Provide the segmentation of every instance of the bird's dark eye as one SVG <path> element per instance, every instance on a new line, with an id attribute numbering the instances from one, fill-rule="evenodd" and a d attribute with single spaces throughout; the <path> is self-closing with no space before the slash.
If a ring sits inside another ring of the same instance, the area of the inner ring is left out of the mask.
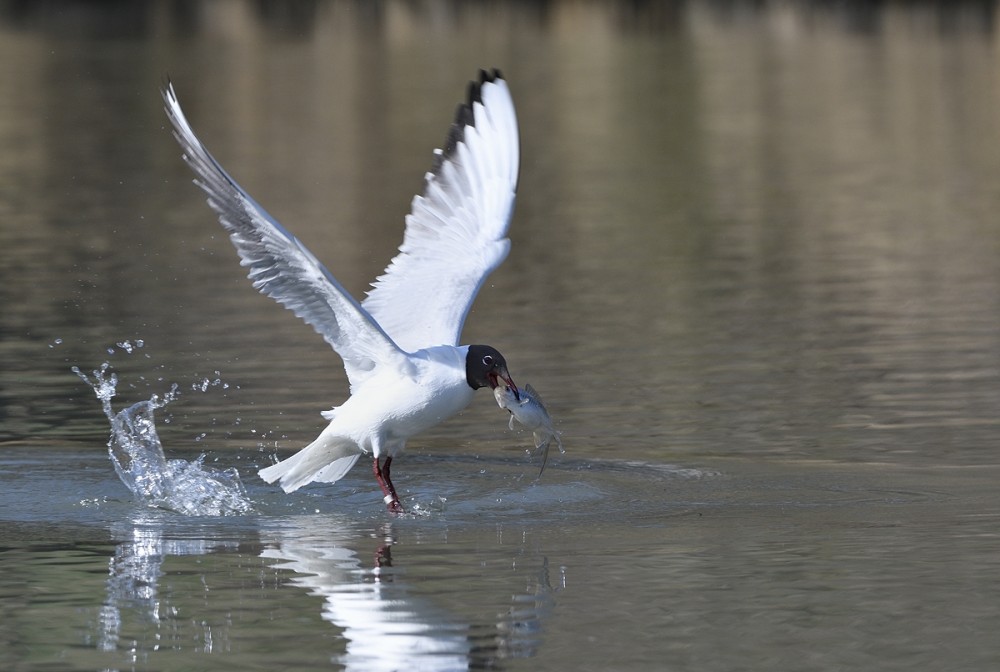
<path id="1" fill-rule="evenodd" d="M 493 358 L 491 355 L 487 355 L 483 357 L 482 361 L 485 366 L 490 367 L 493 365 Z"/>

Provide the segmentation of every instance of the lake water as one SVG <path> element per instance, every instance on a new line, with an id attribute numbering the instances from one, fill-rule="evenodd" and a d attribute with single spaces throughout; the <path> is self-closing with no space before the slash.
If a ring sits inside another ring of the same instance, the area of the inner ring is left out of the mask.
<path id="1" fill-rule="evenodd" d="M 1000 155 L 1000 23 L 994 3 L 743 3 L 162 2 L 145 3 L 0 3 L 0 668 L 7 670 L 349 669 L 354 670 L 994 670 L 1000 667 Z M 169 75 L 197 132 L 238 181 L 309 246 L 356 296 L 380 272 L 401 240 L 402 220 L 469 80 L 479 67 L 501 67 L 510 82 L 521 125 L 523 162 L 510 257 L 484 288 L 466 326 L 465 341 L 491 343 L 505 353 L 515 380 L 538 388 L 562 431 L 567 454 L 553 453 L 540 480 L 529 433 L 507 430 L 507 417 L 485 392 L 460 416 L 412 440 L 392 473 L 412 516 L 389 516 L 369 470 L 360 464 L 343 482 L 286 495 L 256 478 L 256 469 L 308 443 L 324 426 L 318 412 L 344 400 L 347 384 L 338 358 L 312 330 L 251 287 L 166 129 L 158 89 Z M 167 457 L 238 470 L 253 510 L 240 516 L 188 516 L 136 502 L 107 458 L 108 418 L 71 366 L 90 371 L 107 362 L 119 381 L 114 409 L 179 390 L 156 419 Z"/>

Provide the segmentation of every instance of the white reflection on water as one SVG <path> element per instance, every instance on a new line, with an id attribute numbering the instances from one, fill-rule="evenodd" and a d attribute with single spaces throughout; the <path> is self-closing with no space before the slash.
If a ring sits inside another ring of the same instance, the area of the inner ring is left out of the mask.
<path id="1" fill-rule="evenodd" d="M 530 582 L 525 592 L 512 597 L 513 605 L 505 612 L 497 614 L 486 628 L 465 620 L 425 596 L 417 595 L 404 570 L 395 565 L 391 550 L 395 540 L 391 523 L 386 523 L 377 530 L 381 543 L 371 561 L 365 560 L 348 546 L 352 535 L 338 535 L 337 530 L 349 529 L 349 520 L 337 521 L 325 516 L 303 516 L 289 519 L 273 539 L 274 546 L 263 551 L 262 557 L 284 561 L 275 568 L 293 570 L 297 575 L 289 581 L 324 599 L 322 617 L 339 628 L 347 641 L 346 652 L 335 659 L 349 670 L 398 670 L 403 663 L 408 670 L 446 670 L 465 669 L 498 659 L 531 657 L 537 652 L 542 624 L 554 605 L 553 590 L 549 582 L 547 561 L 543 560 L 539 578 Z M 491 628 L 492 634 L 480 634 Z"/>
<path id="2" fill-rule="evenodd" d="M 348 641 L 346 651 L 338 660 L 350 670 L 395 670 L 406 660 L 408 669 L 430 670 L 459 669 L 467 666 L 471 645 L 466 634 L 468 627 L 427 600 L 409 595 L 406 583 L 398 580 L 401 574 L 392 571 L 391 545 L 393 541 L 390 524 L 383 529 L 383 542 L 370 568 L 352 549 L 344 545 L 348 540 L 334 537 L 323 540 L 315 534 L 316 524 L 312 518 L 299 518 L 280 534 L 276 547 L 264 550 L 261 556 L 284 561 L 277 568 L 291 570 L 298 574 L 289 582 L 324 598 L 322 617 L 340 628 Z"/>
<path id="3" fill-rule="evenodd" d="M 129 523 L 123 523 L 113 532 L 126 538 L 117 546 L 109 564 L 109 577 L 107 583 L 107 597 L 100 611 L 98 627 L 97 648 L 102 651 L 114 651 L 121 648 L 121 634 L 125 620 L 123 612 L 135 613 L 153 625 L 156 631 L 155 641 L 160 639 L 161 616 L 172 611 L 172 605 L 160 597 L 158 585 L 166 558 L 170 556 L 206 555 L 214 552 L 235 550 L 239 544 L 234 541 L 199 539 L 165 539 L 162 527 L 140 519 Z M 132 639 L 125 645 L 130 649 L 133 661 L 155 649 L 140 645 Z M 201 644 L 194 647 L 206 653 L 212 652 L 212 637 L 209 627 Z M 206 599 L 209 588 L 205 587 Z"/>
<path id="4" fill-rule="evenodd" d="M 158 651 L 169 650 L 191 654 L 235 653 L 232 608 L 234 595 L 218 584 L 218 568 L 235 559 L 241 571 L 260 566 L 240 554 L 247 537 L 259 535 L 265 547 L 258 557 L 270 562 L 262 576 L 277 576 L 279 580 L 261 579 L 259 589 L 269 612 L 264 627 L 285 612 L 273 605 L 277 593 L 298 593 L 300 588 L 322 599 L 320 617 L 331 624 L 342 639 L 332 660 L 350 670 L 449 670 L 491 667 L 502 659 L 535 657 L 542 640 L 543 625 L 555 607 L 555 594 L 566 586 L 564 567 L 554 589 L 551 584 L 547 559 L 540 556 L 538 572 L 530 572 L 522 590 L 513 594 L 507 607 L 498 609 L 488 599 L 450 605 L 425 583 L 440 580 L 439 567 L 431 563 L 402 565 L 391 550 L 397 539 L 390 522 L 364 532 L 353 519 L 338 515 L 307 515 L 261 521 L 262 526 L 240 532 L 241 541 L 211 538 L 219 531 L 213 526 L 197 532 L 198 538 L 184 538 L 196 530 L 174 527 L 177 521 L 157 512 L 143 512 L 112 527 L 112 535 L 120 540 L 110 558 L 105 599 L 87 642 L 106 653 L 124 652 L 132 665 L 149 663 Z M 167 567 L 171 556 L 208 556 L 217 554 L 228 555 L 230 560 L 195 562 L 197 575 Z M 379 545 L 372 555 L 358 549 L 374 537 Z M 256 589 L 241 584 L 236 592 L 244 596 Z M 292 600 L 298 609 L 312 601 Z"/>

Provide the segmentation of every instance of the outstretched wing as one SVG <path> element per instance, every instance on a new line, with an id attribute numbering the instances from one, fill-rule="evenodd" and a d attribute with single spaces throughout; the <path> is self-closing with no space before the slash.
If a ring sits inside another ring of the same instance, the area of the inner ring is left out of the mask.
<path id="1" fill-rule="evenodd" d="M 349 294 L 301 242 L 273 218 L 236 183 L 207 150 L 195 135 L 183 113 L 172 85 L 168 84 L 163 93 L 166 113 L 174 128 L 174 135 L 184 151 L 183 158 L 197 175 L 195 182 L 208 196 L 208 205 L 218 213 L 220 222 L 227 231 L 255 288 L 282 304 L 313 327 L 343 359 L 352 387 L 379 365 L 389 362 L 400 363 L 405 355 L 365 309 Z"/>
<path id="2" fill-rule="evenodd" d="M 514 203 L 519 169 L 519 142 L 516 115 L 508 87 L 499 71 L 481 71 L 479 81 L 470 84 L 467 102 L 459 106 L 444 149 L 436 151 L 435 165 L 425 177 L 424 192 L 413 199 L 402 245 L 384 273 L 376 281 L 362 304 L 403 350 L 412 351 L 436 345 L 457 345 L 468 310 L 486 277 L 506 258 L 510 244 L 507 234 Z"/>

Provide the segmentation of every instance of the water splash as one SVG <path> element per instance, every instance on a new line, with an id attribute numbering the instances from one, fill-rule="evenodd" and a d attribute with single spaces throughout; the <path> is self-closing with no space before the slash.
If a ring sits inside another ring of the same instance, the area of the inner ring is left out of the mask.
<path id="1" fill-rule="evenodd" d="M 142 503 L 186 514 L 214 516 L 243 514 L 252 511 L 252 506 L 235 468 L 220 470 L 203 466 L 204 454 L 190 462 L 181 459 L 167 460 L 156 431 L 155 411 L 166 406 L 179 395 L 176 383 L 163 397 L 155 394 L 147 401 L 139 402 L 115 414 L 110 401 L 115 397 L 118 380 L 116 374 L 108 373 L 109 363 L 105 362 L 89 376 L 75 366 L 71 369 L 94 390 L 111 425 L 111 437 L 108 444 L 110 458 L 120 479 Z"/>

